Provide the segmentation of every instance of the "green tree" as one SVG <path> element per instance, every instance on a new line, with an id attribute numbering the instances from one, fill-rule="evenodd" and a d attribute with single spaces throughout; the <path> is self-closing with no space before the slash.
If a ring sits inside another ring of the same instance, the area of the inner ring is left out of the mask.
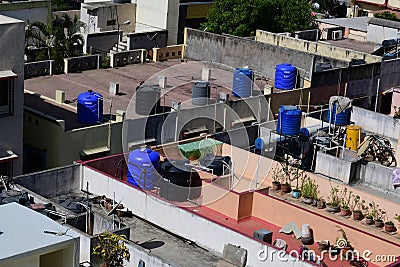
<path id="1" fill-rule="evenodd" d="M 396 15 L 395 13 L 391 13 L 390 11 L 385 11 L 385 12 L 374 14 L 374 17 L 379 18 L 385 19 L 388 20 L 396 21 L 400 21 L 400 20 Z"/>
<path id="2" fill-rule="evenodd" d="M 225 33 L 240 36 L 249 36 L 254 35 L 256 29 L 260 29 L 275 32 L 302 30 L 310 28 L 310 24 L 312 20 L 311 13 L 311 5 L 305 0 L 216 0 L 207 17 L 207 21 L 202 24 L 202 29 L 216 33 Z"/>
<path id="3" fill-rule="evenodd" d="M 81 49 L 84 42 L 83 36 L 79 33 L 81 28 L 85 28 L 85 24 L 79 20 L 76 15 L 73 20 L 66 14 L 61 17 L 53 16 L 51 23 L 49 25 L 41 22 L 34 22 L 27 25 L 25 36 L 26 38 L 26 44 L 27 54 L 30 54 L 29 51 L 32 47 L 39 49 L 44 48 L 47 52 L 47 57 L 44 58 L 44 54 L 39 52 L 33 61 L 40 60 L 51 59 L 55 60 L 55 64 L 56 72 L 61 71 L 63 66 L 63 58 L 81 55 L 82 53 Z"/>
<path id="4" fill-rule="evenodd" d="M 108 267 L 120 267 L 124 266 L 124 261 L 130 261 L 130 253 L 128 247 L 125 245 L 126 237 L 125 235 L 119 235 L 112 233 L 106 232 L 102 232 L 98 237 L 99 242 L 97 246 L 93 249 L 92 254 L 100 257 L 103 263 Z"/>

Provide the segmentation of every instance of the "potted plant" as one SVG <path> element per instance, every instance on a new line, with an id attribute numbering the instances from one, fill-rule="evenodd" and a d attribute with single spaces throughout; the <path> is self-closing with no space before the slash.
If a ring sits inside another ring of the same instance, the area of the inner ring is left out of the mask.
<path id="1" fill-rule="evenodd" d="M 326 203 L 327 208 L 329 212 L 331 212 L 335 213 L 339 211 L 340 201 L 339 192 L 339 188 L 337 187 L 332 187 L 331 185 L 330 195 L 329 193 L 328 199 L 328 203 Z"/>
<path id="2" fill-rule="evenodd" d="M 299 188 L 299 178 L 301 177 L 302 181 L 306 176 L 304 172 L 299 170 L 300 165 L 298 164 L 296 164 L 292 173 L 294 176 L 295 181 L 296 179 L 296 185 L 295 189 L 293 189 L 292 193 L 292 197 L 296 198 L 300 198 L 301 194 L 301 190 Z"/>
<path id="3" fill-rule="evenodd" d="M 347 260 L 351 259 L 353 256 L 353 255 L 352 251 L 354 250 L 348 238 L 346 233 L 342 227 L 336 226 L 340 229 L 337 230 L 341 233 L 341 238 L 337 238 L 336 241 L 336 246 L 340 248 L 341 250 L 342 256 Z"/>
<path id="4" fill-rule="evenodd" d="M 363 218 L 364 220 L 364 212 L 365 212 L 367 208 L 365 204 L 365 200 L 361 200 L 361 199 L 359 195 L 353 195 L 352 205 L 353 217 L 354 220 L 361 221 Z"/>
<path id="5" fill-rule="evenodd" d="M 306 176 L 303 180 L 302 183 L 301 190 L 303 198 L 303 202 L 309 204 L 313 203 L 313 199 L 316 195 L 318 190 L 318 186 L 314 180 L 309 177 Z"/>
<path id="6" fill-rule="evenodd" d="M 320 209 L 324 209 L 326 206 L 326 201 L 322 198 L 318 198 L 317 203 L 317 208 Z"/>
<path id="7" fill-rule="evenodd" d="M 318 206 L 319 196 L 320 191 L 317 189 L 314 191 L 313 197 L 313 201 L 312 206 L 316 206 L 316 207 Z M 318 189 L 318 184 L 317 187 Z"/>
<path id="8" fill-rule="evenodd" d="M 377 212 L 376 209 L 376 205 L 374 201 L 373 201 L 368 204 L 368 211 L 366 217 L 366 224 L 371 225 L 372 225 L 376 222 L 374 222 L 375 213 Z"/>
<path id="9" fill-rule="evenodd" d="M 376 210 L 374 219 L 375 223 L 374 222 L 375 227 L 379 228 L 383 228 L 384 226 L 384 218 L 386 214 L 386 211 L 380 208 L 379 209 L 379 205 L 376 205 Z"/>
<path id="10" fill-rule="evenodd" d="M 385 221 L 384 227 L 385 231 L 390 233 L 398 231 L 397 230 L 397 229 L 392 221 L 387 221 L 386 223 Z"/>
<path id="11" fill-rule="evenodd" d="M 281 179 L 285 182 L 281 183 L 281 191 L 284 193 L 289 193 L 292 191 L 291 184 L 290 185 L 291 179 L 292 169 L 288 162 L 287 158 L 284 162 L 285 163 L 281 163 L 282 169 L 281 167 L 282 176 L 283 174 L 283 179 Z"/>
<path id="12" fill-rule="evenodd" d="M 101 233 L 98 238 L 99 242 L 97 246 L 93 250 L 92 254 L 99 256 L 102 261 L 103 267 L 122 267 L 124 264 L 124 260 L 129 261 L 130 259 L 130 253 L 124 242 L 126 241 L 126 235 L 119 235 L 105 231 L 105 232 Z"/>
<path id="13" fill-rule="evenodd" d="M 349 191 L 346 187 L 341 191 L 340 200 L 340 205 L 341 215 L 344 216 L 350 216 L 352 213 L 350 209 L 350 202 L 352 198 L 352 191 Z"/>
<path id="14" fill-rule="evenodd" d="M 274 167 L 272 170 L 272 180 L 273 178 L 272 185 L 272 189 L 275 191 L 280 191 L 281 189 L 281 180 L 282 178 L 281 169 L 277 167 Z"/>

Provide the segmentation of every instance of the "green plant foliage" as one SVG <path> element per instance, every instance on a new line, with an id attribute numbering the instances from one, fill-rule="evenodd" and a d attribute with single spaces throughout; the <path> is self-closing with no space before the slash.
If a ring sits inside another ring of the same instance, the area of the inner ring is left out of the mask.
<path id="1" fill-rule="evenodd" d="M 129 261 L 130 259 L 130 253 L 124 242 L 126 239 L 126 235 L 119 235 L 107 232 L 104 232 L 99 235 L 98 240 L 99 238 L 99 243 L 93 250 L 92 254 L 99 256 L 104 264 L 108 267 L 122 267 L 124 264 L 124 260 Z"/>
<path id="2" fill-rule="evenodd" d="M 202 29 L 207 31 L 221 34 L 222 33 L 230 34 L 238 36 L 254 36 L 256 28 L 273 32 L 293 32 L 297 30 L 309 29 L 312 20 L 311 11 L 311 5 L 305 0 L 216 0 L 206 19 L 207 21 L 201 25 Z"/>
<path id="3" fill-rule="evenodd" d="M 76 15 L 73 19 L 66 14 L 61 17 L 54 16 L 50 24 L 39 22 L 28 23 L 25 33 L 26 45 L 26 54 L 33 56 L 28 61 L 35 61 L 51 59 L 56 61 L 55 62 L 56 73 L 62 71 L 63 65 L 63 58 L 78 56 L 82 55 L 81 47 L 85 41 L 80 33 L 80 29 L 86 27 L 84 23 L 80 21 Z M 47 53 L 40 52 L 36 54 L 28 53 L 32 48 L 41 49 L 45 49 Z"/>
<path id="4" fill-rule="evenodd" d="M 385 11 L 385 12 L 374 14 L 374 17 L 379 18 L 385 19 L 388 20 L 396 21 L 400 21 L 400 20 L 396 15 L 395 13 L 391 13 L 390 11 Z"/>
<path id="5" fill-rule="evenodd" d="M 329 193 L 328 199 L 328 203 L 325 204 L 328 206 L 335 207 L 339 207 L 341 200 L 339 194 L 339 188 L 337 187 L 332 187 L 331 185 L 330 195 Z"/>
<path id="6" fill-rule="evenodd" d="M 312 198 L 317 199 L 318 197 L 318 185 L 315 181 L 315 180 L 307 176 L 304 176 L 306 177 L 302 179 L 301 192 L 302 196 L 306 198 Z"/>

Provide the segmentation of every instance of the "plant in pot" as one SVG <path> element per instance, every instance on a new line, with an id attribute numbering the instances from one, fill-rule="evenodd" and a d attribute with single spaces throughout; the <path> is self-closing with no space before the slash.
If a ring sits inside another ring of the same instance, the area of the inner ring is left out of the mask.
<path id="1" fill-rule="evenodd" d="M 102 267 L 120 267 L 124 266 L 124 261 L 130 261 L 130 253 L 128 247 L 125 245 L 126 237 L 125 235 L 119 235 L 105 231 L 105 232 L 101 233 L 98 238 L 99 242 L 97 246 L 93 249 L 92 254 L 99 256 L 102 262 Z"/>
<path id="2" fill-rule="evenodd" d="M 274 167 L 272 170 L 272 180 L 273 178 L 272 185 L 272 189 L 275 191 L 279 191 L 281 190 L 281 186 L 282 176 L 281 168 L 277 167 Z"/>
<path id="3" fill-rule="evenodd" d="M 325 202 L 324 198 L 320 197 L 319 199 L 318 197 L 317 204 L 317 208 L 320 209 L 324 209 L 326 206 L 326 200 Z"/>
<path id="4" fill-rule="evenodd" d="M 301 192 L 299 188 L 299 177 L 302 181 L 306 176 L 305 172 L 300 170 L 300 164 L 295 164 L 295 166 L 291 168 L 295 170 L 292 171 L 292 175 L 294 176 L 293 180 L 296 180 L 296 185 L 295 189 L 293 189 L 292 193 L 292 197 L 296 198 L 300 198 L 301 194 L 300 192 Z"/>
<path id="5" fill-rule="evenodd" d="M 319 196 L 320 191 L 318 190 L 318 186 L 317 184 L 317 188 L 314 192 L 313 197 L 313 201 L 312 206 L 316 206 L 316 207 L 318 206 Z"/>
<path id="6" fill-rule="evenodd" d="M 353 250 L 354 252 L 354 248 L 352 247 L 350 242 L 344 229 L 338 226 L 336 227 L 340 228 L 337 230 L 341 233 L 341 237 L 336 239 L 336 246 L 340 248 L 342 255 L 346 260 L 348 260 L 352 259 L 354 255 Z"/>
<path id="7" fill-rule="evenodd" d="M 379 209 L 379 205 L 376 205 L 376 212 L 374 218 L 374 222 L 375 227 L 379 228 L 383 228 L 384 226 L 384 219 L 386 215 L 386 211 L 380 208 Z"/>
<path id="8" fill-rule="evenodd" d="M 282 163 L 281 164 L 281 170 L 283 177 L 282 181 L 284 182 L 282 183 L 281 184 L 281 191 L 284 193 L 290 193 L 292 190 L 290 182 L 291 182 L 292 168 L 289 164 L 287 159 Z"/>
<path id="9" fill-rule="evenodd" d="M 361 200 L 360 196 L 358 195 L 353 195 L 352 203 L 353 219 L 358 221 L 362 221 L 360 220 L 364 219 L 364 213 L 367 209 L 366 205 L 365 204 L 365 200 Z"/>
<path id="10" fill-rule="evenodd" d="M 394 224 L 393 221 L 386 221 L 384 225 L 384 227 L 385 231 L 390 233 L 398 231 L 397 230 L 397 229 Z"/>
<path id="11" fill-rule="evenodd" d="M 326 204 L 327 210 L 334 213 L 338 212 L 340 207 L 339 208 L 340 204 L 339 189 L 338 187 L 332 187 L 331 185 L 331 188 L 330 193 L 328 197 L 328 201 Z"/>
<path id="12" fill-rule="evenodd" d="M 374 201 L 373 201 L 369 203 L 367 208 L 368 208 L 367 214 L 366 217 L 366 224 L 371 225 L 373 225 L 375 223 L 374 220 L 375 215 L 377 211 L 376 205 Z"/>
<path id="13" fill-rule="evenodd" d="M 341 191 L 340 200 L 340 207 L 341 215 L 344 216 L 350 216 L 352 213 L 350 209 L 350 202 L 352 198 L 352 191 L 350 191 L 346 188 L 345 188 Z"/>
<path id="14" fill-rule="evenodd" d="M 400 215 L 396 214 L 395 215 L 394 219 L 399 222 L 397 223 L 400 223 Z"/>
<path id="15" fill-rule="evenodd" d="M 301 190 L 303 198 L 303 202 L 308 204 L 312 204 L 313 200 L 313 199 L 317 193 L 316 193 L 318 190 L 318 186 L 314 180 L 309 177 L 305 177 L 302 182 Z"/>

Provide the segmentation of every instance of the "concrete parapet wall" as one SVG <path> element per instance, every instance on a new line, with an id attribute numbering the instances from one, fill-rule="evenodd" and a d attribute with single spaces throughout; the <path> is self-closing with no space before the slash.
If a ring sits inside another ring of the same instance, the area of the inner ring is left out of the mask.
<path id="1" fill-rule="evenodd" d="M 32 77 L 43 76 L 52 75 L 54 72 L 54 60 L 44 60 L 46 61 L 42 61 L 34 62 L 24 63 L 24 78 L 27 79 Z"/>
<path id="2" fill-rule="evenodd" d="M 91 55 L 87 56 L 83 56 L 67 58 L 64 58 L 64 72 L 65 74 L 69 73 L 73 73 L 86 70 L 94 69 L 98 69 L 100 68 L 101 56 L 99 55 Z"/>
<path id="3" fill-rule="evenodd" d="M 61 195 L 80 190 L 79 185 L 79 165 L 68 165 L 68 166 L 56 168 L 49 170 L 34 173 L 15 177 L 14 181 L 18 184 L 33 191 L 38 194 L 47 198 L 53 196 Z"/>
<path id="4" fill-rule="evenodd" d="M 176 207 L 175 205 L 159 200 L 148 194 L 129 185 L 107 176 L 99 173 L 89 167 L 83 166 L 83 183 L 89 182 L 91 185 L 91 192 L 98 194 L 104 194 L 109 195 L 116 191 L 116 197 L 125 196 L 124 200 L 127 208 L 131 210 L 138 216 L 180 236 L 194 241 L 201 246 L 222 255 L 224 245 L 229 243 L 234 245 L 238 245 L 247 250 L 249 255 L 246 266 L 256 266 L 272 264 L 276 267 L 287 266 L 287 261 L 289 261 L 289 255 L 282 255 L 283 261 L 272 260 L 270 256 L 265 262 L 262 262 L 256 257 L 260 250 L 265 249 L 270 253 L 278 253 L 277 249 L 262 243 L 232 230 L 220 224 L 207 219 L 193 213 L 183 208 Z M 312 264 L 304 261 L 293 261 L 290 266 L 313 266 Z M 192 230 L 195 225 L 196 231 Z M 214 237 L 210 239 L 210 236 Z"/>
<path id="5" fill-rule="evenodd" d="M 130 64 L 144 63 L 146 53 L 146 49 L 136 49 L 138 50 L 133 50 L 122 52 L 114 52 L 110 53 L 110 66 L 114 68 L 114 67 L 118 67 L 123 66 Z"/>
<path id="6" fill-rule="evenodd" d="M 371 186 L 376 189 L 399 194 L 400 192 L 400 188 L 395 189 L 392 183 L 392 173 L 395 168 L 393 167 L 387 167 L 375 162 L 370 162 L 367 164 L 362 166 L 361 171 L 362 169 L 362 180 L 365 185 Z"/>
<path id="7" fill-rule="evenodd" d="M 362 130 L 376 134 L 380 136 L 395 140 L 397 140 L 399 135 L 400 125 L 390 116 L 375 112 L 357 107 L 353 107 L 353 110 L 351 115 L 351 119 L 356 125 L 361 126 Z"/>
<path id="8" fill-rule="evenodd" d="M 201 60 L 221 63 L 233 67 L 240 67 L 247 66 L 258 72 L 262 73 L 266 78 L 274 80 L 275 74 L 275 65 L 283 63 L 290 63 L 302 70 L 301 77 L 306 79 L 310 79 L 314 60 L 314 55 L 307 53 L 303 53 L 290 49 L 260 42 L 255 41 L 247 38 L 242 38 L 229 35 L 222 35 L 186 28 L 185 31 L 185 43 L 186 47 L 185 52 L 187 58 L 197 60 Z M 203 48 L 208 46 L 208 50 Z"/>
<path id="9" fill-rule="evenodd" d="M 163 61 L 171 59 L 174 59 L 183 58 L 185 53 L 185 46 L 183 45 L 171 45 L 173 46 L 169 46 L 162 48 L 153 48 L 153 60 L 154 62 Z"/>
<path id="10" fill-rule="evenodd" d="M 363 59 L 368 63 L 381 62 L 382 58 L 378 56 L 373 55 L 352 50 L 338 47 L 328 44 L 313 42 L 286 36 L 260 30 L 256 30 L 256 41 L 262 42 L 278 46 L 293 49 L 300 51 L 318 55 L 325 56 L 347 61 L 351 61 L 351 59 Z"/>
<path id="11" fill-rule="evenodd" d="M 337 179 L 341 181 L 346 184 L 349 184 L 354 178 L 355 172 L 357 167 L 357 163 L 348 161 L 319 151 L 317 152 L 316 161 L 315 173 L 319 173 L 329 177 Z"/>

